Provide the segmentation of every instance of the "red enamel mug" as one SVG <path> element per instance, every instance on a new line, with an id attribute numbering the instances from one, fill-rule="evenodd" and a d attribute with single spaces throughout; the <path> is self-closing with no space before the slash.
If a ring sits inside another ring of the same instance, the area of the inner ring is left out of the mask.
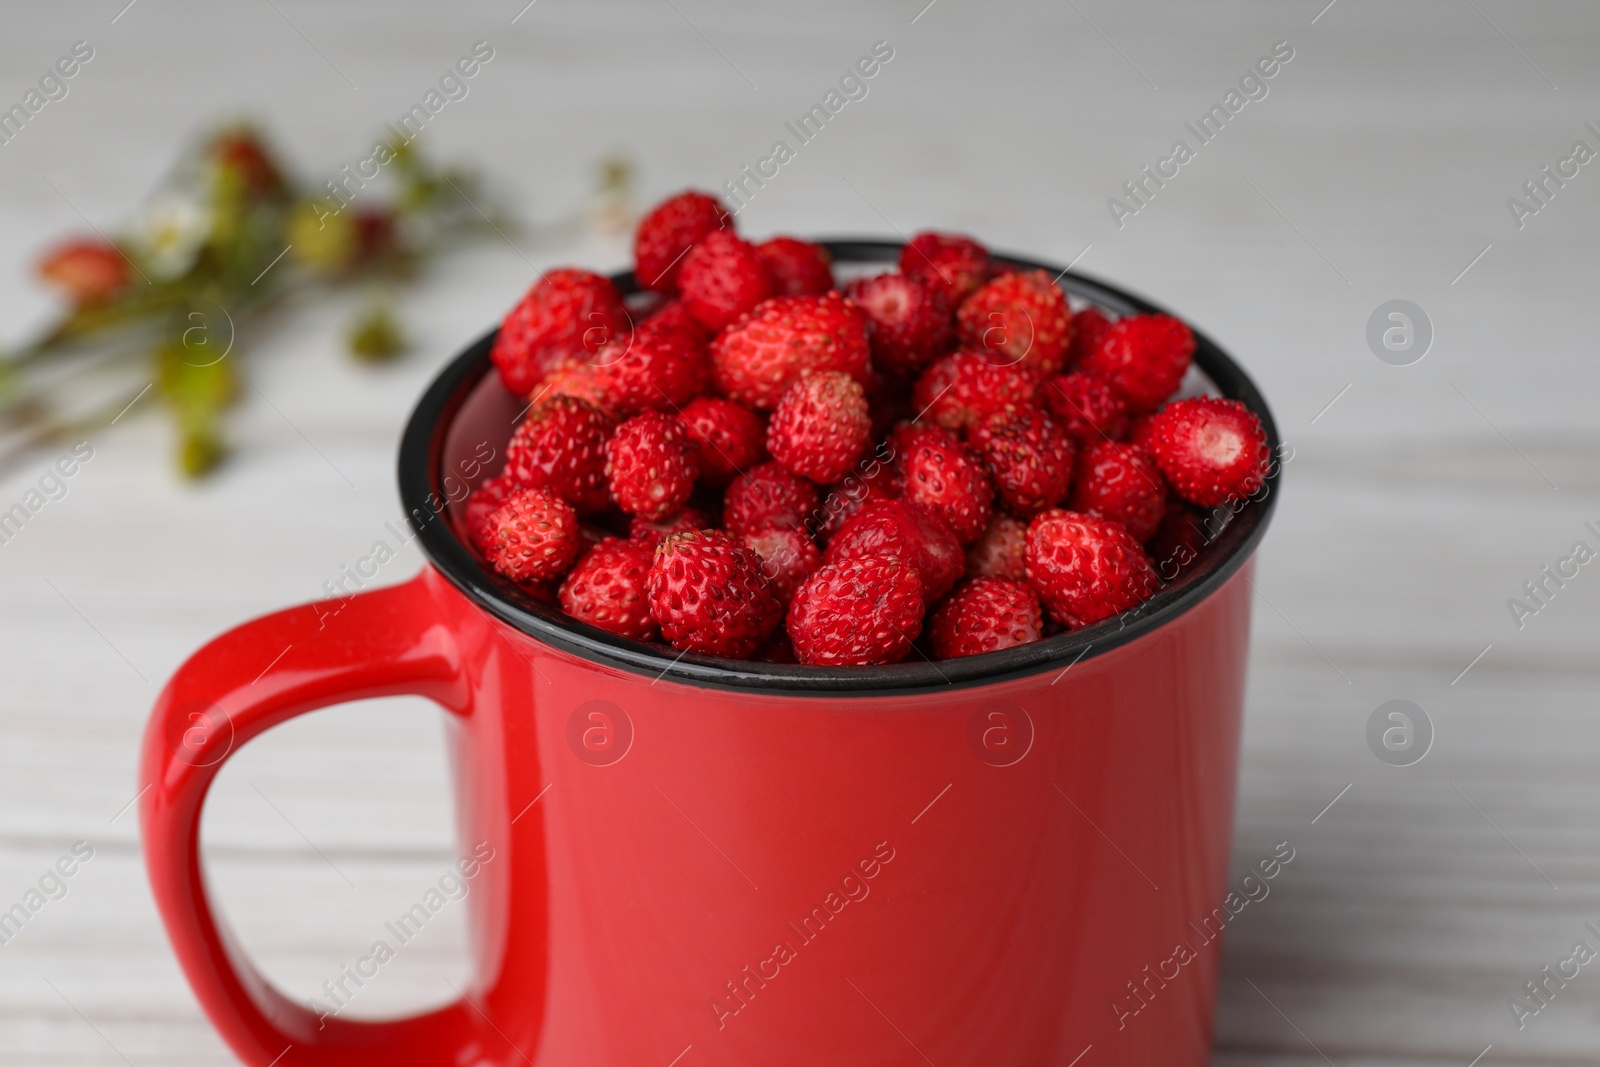
<path id="1" fill-rule="evenodd" d="M 523 403 L 502 388 L 487 359 L 492 333 L 455 359 L 423 396 L 401 443 L 400 495 L 429 563 L 411 582 L 267 615 L 214 639 L 179 669 L 156 704 L 142 750 L 142 828 L 153 891 L 177 955 L 204 1010 L 242 1061 L 253 1066 L 491 1067 L 784 1067 L 1204 1065 L 1208 1054 L 1221 943 L 1195 932 L 1225 897 L 1251 606 L 1250 562 L 1276 500 L 1277 467 L 1260 493 L 1210 517 L 1197 558 L 1139 610 L 1038 643 L 966 659 L 864 668 L 812 668 L 684 655 L 608 634 L 561 616 L 485 570 L 464 544 L 458 504 L 467 485 L 492 476 Z M 207 790 L 225 757 L 271 726 L 330 704 L 390 694 L 424 695 L 445 709 L 461 839 L 485 855 L 466 903 L 475 975 L 456 1003 L 392 1022 L 324 1015 L 272 988 L 217 917 L 200 866 L 198 828 Z M 1278 435 L 1257 387 L 1213 342 L 1197 334 L 1196 375 L 1207 389 L 1242 400 L 1260 417 L 1277 455 Z M 900 246 L 888 242 L 828 241 L 842 273 L 892 264 Z M 1158 310 L 1142 299 L 1068 272 L 1063 288 L 1118 314 Z M 1176 975 L 1167 970 L 1178 944 L 1192 946 Z M 1001 256 L 1019 269 L 1057 268 Z"/>

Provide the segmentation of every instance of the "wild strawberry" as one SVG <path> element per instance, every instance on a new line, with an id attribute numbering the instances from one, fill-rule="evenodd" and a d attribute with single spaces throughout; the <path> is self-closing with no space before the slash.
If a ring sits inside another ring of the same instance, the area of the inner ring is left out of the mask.
<path id="1" fill-rule="evenodd" d="M 654 558 L 653 548 L 637 541 L 612 537 L 605 539 L 590 549 L 580 558 L 559 589 L 559 604 L 568 615 L 606 631 L 639 640 L 651 640 L 657 635 L 657 624 L 650 614 L 646 583 Z"/>
<path id="2" fill-rule="evenodd" d="M 522 594 L 537 603 L 552 607 L 559 607 L 558 592 L 560 579 L 558 577 L 536 581 L 516 582 L 517 587 Z"/>
<path id="3" fill-rule="evenodd" d="M 618 418 L 618 414 L 610 409 L 608 398 L 598 382 L 598 367 L 585 360 L 567 359 L 557 365 L 533 391 L 534 402 L 550 400 L 559 397 L 566 397 L 580 401 L 600 412 L 613 421 Z"/>
<path id="4" fill-rule="evenodd" d="M 640 284 L 649 289 L 670 294 L 678 291 L 678 273 L 687 250 L 710 233 L 733 225 L 732 217 L 715 197 L 695 191 L 686 191 L 661 202 L 642 218 L 637 229 L 634 243 L 635 275 Z"/>
<path id="5" fill-rule="evenodd" d="M 897 481 L 904 499 L 921 505 L 945 518 L 963 544 L 976 540 L 983 532 L 993 513 L 994 488 L 981 462 L 970 450 L 937 426 L 906 425 L 897 429 L 890 439 L 896 451 Z"/>
<path id="6" fill-rule="evenodd" d="M 758 661 L 792 665 L 797 665 L 799 661 L 786 631 L 783 627 L 778 627 L 768 640 L 752 657 Z"/>
<path id="7" fill-rule="evenodd" d="M 773 285 L 773 295 L 796 295 L 819 294 L 835 287 L 831 267 L 831 255 L 820 245 L 787 236 L 778 236 L 756 245 L 757 250 L 766 266 Z"/>
<path id="8" fill-rule="evenodd" d="M 592 522 L 582 522 L 579 529 L 580 545 L 580 556 L 603 541 L 616 535 L 612 530 Z"/>
<path id="9" fill-rule="evenodd" d="M 934 613 L 929 626 L 930 643 L 937 658 L 948 659 L 985 653 L 1039 641 L 1043 632 L 1043 619 L 1038 595 L 1026 582 L 994 577 L 978 577 L 964 583 L 953 592 Z"/>
<path id="10" fill-rule="evenodd" d="M 556 577 L 568 570 L 580 551 L 579 519 L 573 509 L 559 497 L 538 489 L 523 489 L 508 497 L 487 519 L 491 531 L 485 551 L 489 561 L 496 571 L 518 583 L 542 582 Z"/>
<path id="11" fill-rule="evenodd" d="M 709 361 L 704 347 L 696 344 L 686 335 L 669 327 L 651 327 L 648 321 L 631 335 L 610 345 L 596 356 L 596 385 L 606 400 L 608 408 L 624 416 L 648 410 L 675 411 L 706 390 L 710 379 Z"/>
<path id="12" fill-rule="evenodd" d="M 760 557 L 729 533 L 716 529 L 674 534 L 660 544 L 646 582 L 652 617 L 659 623 L 664 639 L 676 649 L 743 660 L 762 645 L 782 620 L 782 610 L 761 570 Z"/>
<path id="13" fill-rule="evenodd" d="M 896 425 L 902 422 L 914 421 L 918 411 L 911 406 L 910 381 L 888 377 L 874 367 L 869 367 L 867 377 L 862 383 L 866 391 L 872 428 L 871 439 L 882 441 Z"/>
<path id="14" fill-rule="evenodd" d="M 814 533 L 825 545 L 845 523 L 869 503 L 878 500 L 898 499 L 900 489 L 894 482 L 893 470 L 875 457 L 863 464 L 859 472 L 853 473 L 831 489 L 813 518 Z M 880 446 L 881 451 L 888 452 L 887 446 Z"/>
<path id="15" fill-rule="evenodd" d="M 822 555 L 810 538 L 802 529 L 769 529 L 743 535 L 743 542 L 762 558 L 762 571 L 772 585 L 774 597 L 786 608 L 801 582 L 822 564 Z"/>
<path id="16" fill-rule="evenodd" d="M 1026 560 L 1027 576 L 1052 618 L 1071 629 L 1083 628 L 1141 603 L 1154 592 L 1157 580 L 1150 561 L 1139 544 L 1120 523 L 1053 508 L 1034 518 L 1029 527 Z"/>
<path id="17" fill-rule="evenodd" d="M 1072 336 L 1067 355 L 1066 366 L 1072 366 L 1082 359 L 1094 346 L 1100 337 L 1110 327 L 1111 322 L 1099 308 L 1093 305 L 1088 305 L 1072 315 Z"/>
<path id="18" fill-rule="evenodd" d="M 871 424 L 865 392 L 859 382 L 844 372 L 826 371 L 794 382 L 782 396 L 767 427 L 767 447 L 773 458 L 791 472 L 823 485 L 836 482 L 852 469 L 869 441 Z"/>
<path id="19" fill-rule="evenodd" d="M 607 447 L 606 473 L 613 499 L 624 512 L 648 519 L 662 518 L 682 506 L 691 494 L 697 476 L 696 449 L 682 424 L 675 416 L 653 411 L 636 416 L 620 425 Z"/>
<path id="20" fill-rule="evenodd" d="M 738 237 L 730 230 L 718 230 L 707 235 L 686 254 L 679 272 L 678 281 L 688 312 L 712 331 L 722 330 L 774 293 L 764 262 L 754 246 Z"/>
<path id="21" fill-rule="evenodd" d="M 1267 440 L 1258 418 L 1237 400 L 1210 397 L 1194 397 L 1171 403 L 1154 417 L 1151 424 L 1151 450 L 1175 491 L 1189 502 L 1210 508 L 1229 500 L 1247 497 L 1259 490 L 1269 469 L 1270 455 Z"/>
<path id="22" fill-rule="evenodd" d="M 686 506 L 660 519 L 646 519 L 636 515 L 629 519 L 629 538 L 646 546 L 651 552 L 667 537 L 677 533 L 711 528 L 712 524 L 704 513 L 693 507 Z"/>
<path id="23" fill-rule="evenodd" d="M 899 264 L 901 273 L 941 290 L 954 308 L 987 280 L 992 270 L 988 251 L 983 245 L 965 236 L 932 232 L 923 232 L 914 236 L 901 251 Z"/>
<path id="24" fill-rule="evenodd" d="M 870 355 L 866 332 L 866 321 L 860 310 L 835 291 L 815 296 L 778 297 L 761 304 L 714 340 L 711 347 L 715 380 L 721 393 L 758 410 L 771 410 L 791 383 L 814 373 L 833 370 L 864 380 Z"/>
<path id="25" fill-rule="evenodd" d="M 875 665 L 897 662 L 906 655 L 920 631 L 924 607 L 922 584 L 914 567 L 898 557 L 876 555 L 831 562 L 810 575 L 797 591 L 788 611 L 788 633 L 800 663 L 827 666 Z"/>
<path id="26" fill-rule="evenodd" d="M 709 343 L 712 333 L 690 313 L 681 299 L 673 299 L 660 304 L 641 322 L 637 323 L 637 329 L 675 335 L 693 347 L 702 348 Z"/>
<path id="27" fill-rule="evenodd" d="M 486 553 L 493 531 L 488 518 L 511 495 L 517 491 L 517 485 L 508 475 L 502 474 L 482 483 L 468 497 L 463 510 L 463 522 L 472 546 Z"/>
<path id="28" fill-rule="evenodd" d="M 758 532 L 768 528 L 791 529 L 803 528 L 817 507 L 819 498 L 817 489 L 812 483 L 791 473 L 776 462 L 768 462 L 752 468 L 729 485 L 724 498 L 723 525 L 731 532 L 738 535 Z"/>
<path id="29" fill-rule="evenodd" d="M 613 429 L 609 418 L 589 405 L 566 395 L 542 400 L 531 408 L 516 429 L 507 448 L 506 475 L 520 488 L 538 488 L 559 496 L 579 511 L 587 514 L 605 509 L 609 503 L 605 471 L 605 448 Z"/>
<path id="30" fill-rule="evenodd" d="M 1077 370 L 1101 376 L 1121 394 L 1135 413 L 1153 411 L 1178 389 L 1190 364 L 1196 342 L 1189 327 L 1177 319 L 1162 314 L 1147 314 L 1124 318 L 1111 325 L 1077 365 Z"/>
<path id="31" fill-rule="evenodd" d="M 1072 478 L 1074 453 L 1074 443 L 1061 432 L 1049 415 L 1035 408 L 993 412 L 979 421 L 969 434 L 969 445 L 982 458 L 1002 502 L 1015 515 L 1024 518 L 1056 505 L 1065 497 Z"/>
<path id="32" fill-rule="evenodd" d="M 1144 449 L 1153 456 L 1155 455 L 1154 443 L 1157 412 L 1139 416 L 1131 421 L 1127 439 L 1128 443 Z"/>
<path id="33" fill-rule="evenodd" d="M 1166 498 L 1165 481 L 1154 458 L 1138 446 L 1102 441 L 1087 448 L 1079 457 L 1069 506 L 1072 510 L 1121 523 L 1136 540 L 1144 543 L 1154 534 L 1165 512 Z"/>
<path id="34" fill-rule="evenodd" d="M 1208 540 L 1213 521 L 1211 516 L 1188 505 L 1175 495 L 1169 495 L 1165 511 L 1156 532 L 1148 541 L 1146 548 L 1158 575 L 1167 582 L 1171 582 L 1198 559 Z"/>
<path id="35" fill-rule="evenodd" d="M 949 591 L 962 574 L 964 563 L 960 543 L 947 523 L 937 514 L 919 506 L 899 500 L 876 500 L 867 504 L 841 525 L 837 533 L 829 542 L 825 558 L 831 564 L 847 559 L 888 555 L 907 560 L 917 570 L 925 596 L 931 603 Z"/>
<path id="36" fill-rule="evenodd" d="M 724 486 L 735 477 L 757 464 L 761 460 L 765 430 L 760 416 L 733 401 L 712 397 L 698 397 L 684 406 L 679 415 L 698 449 L 698 459 L 702 479 L 712 486 Z"/>
<path id="37" fill-rule="evenodd" d="M 1082 447 L 1105 440 L 1121 440 L 1127 435 L 1129 424 L 1126 401 L 1101 378 L 1075 371 L 1051 378 L 1041 390 L 1040 396 L 1066 434 Z"/>
<path id="38" fill-rule="evenodd" d="M 269 195 L 283 191 L 286 183 L 268 148 L 259 135 L 247 128 L 235 127 L 216 136 L 206 148 L 209 159 L 229 182 L 235 182 L 253 196 Z"/>
<path id="39" fill-rule="evenodd" d="M 1017 367 L 993 364 L 986 353 L 960 352 L 936 360 L 915 383 L 911 401 L 920 418 L 927 419 L 952 432 L 962 432 L 983 416 L 1010 407 L 1032 406 L 1039 384 L 1026 372 Z"/>
<path id="40" fill-rule="evenodd" d="M 1025 579 L 1025 561 L 1027 524 L 1007 515 L 996 515 L 981 538 L 967 550 L 967 573 L 973 576 L 985 576 L 1021 580 Z"/>
<path id="41" fill-rule="evenodd" d="M 349 270 L 373 264 L 377 259 L 394 248 L 396 233 L 396 217 L 391 211 L 381 208 L 357 208 L 353 213 L 354 242 L 349 252 L 350 259 L 342 267 Z"/>
<path id="42" fill-rule="evenodd" d="M 39 276 L 63 290 L 77 303 L 90 304 L 105 300 L 125 287 L 130 278 L 128 261 L 112 244 L 97 240 L 73 240 L 54 247 L 39 263 L 37 269 Z"/>
<path id="43" fill-rule="evenodd" d="M 587 359 L 608 343 L 631 332 L 631 321 L 611 281 L 599 275 L 575 268 L 561 268 L 546 272 L 504 319 L 489 355 L 507 388 L 520 397 L 529 397 L 545 376 L 565 359 Z"/>
<path id="44" fill-rule="evenodd" d="M 957 314 L 960 339 L 965 348 L 991 352 L 999 360 L 1022 368 L 1042 378 L 1060 370 L 1071 336 L 1071 312 L 1065 294 L 1047 272 L 1042 271 L 1002 273 L 979 288 L 961 304 Z"/>
<path id="45" fill-rule="evenodd" d="M 952 336 L 952 308 L 944 290 L 899 273 L 885 273 L 849 282 L 844 291 L 866 314 L 874 365 L 883 371 L 900 376 L 914 375 L 919 372 L 948 346 Z"/>

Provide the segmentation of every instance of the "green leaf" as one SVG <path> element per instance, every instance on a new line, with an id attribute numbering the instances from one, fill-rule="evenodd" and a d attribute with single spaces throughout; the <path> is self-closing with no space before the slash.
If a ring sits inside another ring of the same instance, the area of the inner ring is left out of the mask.
<path id="1" fill-rule="evenodd" d="M 353 323 L 347 340 L 351 353 L 364 362 L 378 363 L 391 361 L 406 349 L 408 342 L 399 323 L 386 304 L 377 302 Z"/>

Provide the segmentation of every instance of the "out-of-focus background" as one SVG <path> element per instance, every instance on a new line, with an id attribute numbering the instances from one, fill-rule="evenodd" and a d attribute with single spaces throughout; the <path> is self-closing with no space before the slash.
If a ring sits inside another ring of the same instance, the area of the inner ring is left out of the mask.
<path id="1" fill-rule="evenodd" d="M 197 485 L 173 472 L 170 426 L 144 403 L 90 438 L 94 456 L 0 553 L 0 910 L 12 905 L 81 840 L 94 854 L 0 951 L 0 1063 L 218 1065 L 232 1062 L 184 984 L 152 906 L 138 853 L 135 754 L 145 716 L 163 679 L 208 637 L 252 615 L 312 597 L 401 519 L 394 486 L 395 440 L 412 403 L 445 359 L 497 320 L 546 265 L 624 266 L 628 240 L 584 225 L 602 158 L 631 158 L 639 206 L 690 185 L 716 190 L 756 160 L 878 40 L 894 59 L 739 215 L 744 233 L 902 235 L 937 226 L 1112 280 L 1160 301 L 1224 343 L 1262 384 L 1294 453 L 1262 556 L 1234 860 L 1240 871 L 1289 840 L 1297 858 L 1230 928 L 1217 1029 L 1217 1065 L 1586 1064 L 1600 1050 L 1600 975 L 1587 968 L 1520 1022 L 1507 1003 L 1600 923 L 1600 726 L 1596 722 L 1600 565 L 1585 566 L 1519 620 L 1507 604 L 1581 541 L 1600 548 L 1600 370 L 1594 333 L 1600 167 L 1576 162 L 1575 141 L 1600 152 L 1600 10 L 1576 0 L 1173 2 L 910 0 L 750 5 L 718 0 L 313 5 L 302 0 L 104 0 L 11 9 L 0 32 L 0 104 L 9 107 L 80 40 L 94 57 L 0 152 L 0 344 L 20 345 L 58 309 L 31 266 L 63 233 L 111 230 L 136 212 L 187 139 L 222 118 L 256 118 L 303 179 L 319 181 L 356 159 L 480 40 L 494 57 L 418 139 L 434 160 L 470 162 L 522 226 L 438 257 L 394 298 L 413 346 L 390 366 L 356 364 L 342 352 L 345 323 L 368 295 L 357 285 L 306 302 L 249 337 L 248 385 L 228 427 L 232 458 Z M 269 975 L 295 998 L 310 998 L 439 877 L 454 849 L 437 712 L 418 701 L 336 708 L 286 725 L 232 759 L 211 799 L 204 832 L 211 876 L 225 912 Z M 351 1014 L 393 1014 L 448 1000 L 467 971 L 458 905 L 361 992 Z M 1294 55 L 1222 131 L 1120 225 L 1107 205 L 1281 41 Z M 1369 719 L 1388 700 L 1410 700 L 1413 727 L 1433 740 L 1420 762 L 1368 742 Z M 0 484 L 0 511 L 19 501 L 65 448 L 52 445 L 23 459 Z M 1412 348 L 1401 334 L 1369 344 L 1369 319 L 1392 300 L 1411 302 Z M 1523 188 L 1566 160 L 1568 176 L 1535 200 Z M 408 546 L 380 579 L 399 582 L 421 565 Z"/>

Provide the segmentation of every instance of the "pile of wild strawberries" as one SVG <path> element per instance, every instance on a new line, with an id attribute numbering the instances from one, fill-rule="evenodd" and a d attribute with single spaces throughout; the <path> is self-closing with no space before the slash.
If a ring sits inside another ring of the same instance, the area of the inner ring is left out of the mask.
<path id="1" fill-rule="evenodd" d="M 507 388 L 532 403 L 507 447 L 505 470 L 468 498 L 464 523 L 489 565 L 534 597 L 604 631 L 707 655 L 819 665 L 862 665 L 987 653 L 1094 623 L 1140 604 L 1177 571 L 1154 562 L 1199 544 L 1195 507 L 1212 508 L 1256 492 L 1268 470 L 1268 444 L 1258 420 L 1239 402 L 1202 396 L 1173 401 L 1195 349 L 1190 328 L 1163 314 L 1110 319 L 1092 306 L 1075 312 L 1049 273 L 1004 270 L 970 237 L 928 232 L 910 240 L 895 271 L 836 285 L 825 249 L 788 236 L 748 243 L 716 198 L 690 190 L 662 202 L 642 219 L 635 240 L 636 278 L 651 294 L 649 304 L 629 309 L 608 278 L 573 267 L 548 271 L 505 318 L 490 356 Z"/>

